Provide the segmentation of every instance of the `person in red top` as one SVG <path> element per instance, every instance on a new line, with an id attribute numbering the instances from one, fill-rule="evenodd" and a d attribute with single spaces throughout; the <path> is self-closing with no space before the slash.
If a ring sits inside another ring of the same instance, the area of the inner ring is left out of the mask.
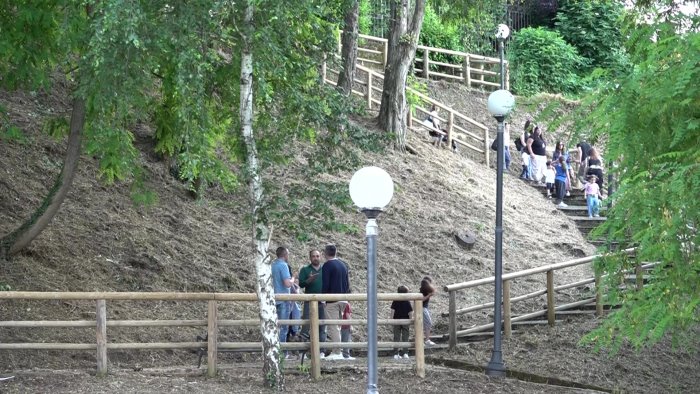
<path id="1" fill-rule="evenodd" d="M 352 343 L 352 326 L 348 324 L 344 325 L 341 325 L 341 342 Z M 343 320 L 347 320 L 351 319 L 352 313 L 349 301 L 345 306 L 342 316 Z M 351 356 L 350 348 L 342 348 L 342 353 L 343 357 L 347 360 L 354 360 L 355 358 Z"/>

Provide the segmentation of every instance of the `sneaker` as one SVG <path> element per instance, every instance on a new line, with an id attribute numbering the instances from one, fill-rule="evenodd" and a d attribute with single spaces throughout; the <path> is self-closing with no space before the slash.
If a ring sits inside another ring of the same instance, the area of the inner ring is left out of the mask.
<path id="1" fill-rule="evenodd" d="M 404 359 L 409 359 L 409 356 L 406 352 L 403 356 Z"/>
<path id="2" fill-rule="evenodd" d="M 561 202 L 556 206 L 561 207 L 568 207 L 568 205 L 563 202 Z"/>
<path id="3" fill-rule="evenodd" d="M 590 215 L 587 217 L 592 218 L 593 218 L 593 215 Z"/>
<path id="4" fill-rule="evenodd" d="M 425 341 L 425 346 L 433 346 L 436 344 L 432 341 L 430 340 L 426 340 L 428 341 Z"/>
<path id="5" fill-rule="evenodd" d="M 600 215 L 599 214 L 595 214 L 592 216 L 596 217 L 600 217 Z"/>
<path id="6" fill-rule="evenodd" d="M 567 197 L 570 197 L 570 191 L 567 191 L 566 194 Z"/>
<path id="7" fill-rule="evenodd" d="M 553 197 L 551 195 L 547 195 L 547 198 L 550 199 Z"/>
<path id="8" fill-rule="evenodd" d="M 396 360 L 400 360 L 401 358 L 402 357 L 398 354 L 395 354 L 393 358 Z"/>
<path id="9" fill-rule="evenodd" d="M 342 354 L 335 354 L 333 353 L 325 357 L 325 360 L 343 360 L 345 359 Z"/>
<path id="10" fill-rule="evenodd" d="M 320 352 L 320 359 L 325 359 L 326 357 L 325 353 L 324 352 Z"/>

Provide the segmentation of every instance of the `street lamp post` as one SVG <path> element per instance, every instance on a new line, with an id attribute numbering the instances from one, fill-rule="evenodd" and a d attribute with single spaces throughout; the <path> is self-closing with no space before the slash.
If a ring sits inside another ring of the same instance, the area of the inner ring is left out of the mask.
<path id="1" fill-rule="evenodd" d="M 494 307 L 494 345 L 490 362 L 486 368 L 486 374 L 490 376 L 499 377 L 505 376 L 505 366 L 502 359 L 501 346 L 501 332 L 502 314 L 501 310 L 502 296 L 502 237 L 503 231 L 502 224 L 504 148 L 503 138 L 504 130 L 504 120 L 506 116 L 511 110 L 514 105 L 514 98 L 509 91 L 500 89 L 494 92 L 488 97 L 488 110 L 496 119 L 498 123 L 497 134 L 497 185 L 496 208 L 495 251 L 495 284 Z"/>
<path id="2" fill-rule="evenodd" d="M 387 172 L 380 168 L 372 166 L 360 169 L 352 176 L 349 186 L 349 190 L 352 201 L 367 217 L 366 233 L 367 245 L 367 286 L 368 348 L 368 375 L 367 394 L 378 393 L 377 364 L 377 320 L 377 309 L 376 250 L 378 231 L 376 219 L 392 199 L 394 187 L 392 179 Z"/>

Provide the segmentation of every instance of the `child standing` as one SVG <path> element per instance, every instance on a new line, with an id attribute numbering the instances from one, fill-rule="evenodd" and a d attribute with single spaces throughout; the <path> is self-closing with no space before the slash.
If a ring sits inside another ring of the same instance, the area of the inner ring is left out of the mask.
<path id="1" fill-rule="evenodd" d="M 432 346 L 436 344 L 430 340 L 430 334 L 432 326 L 432 322 L 431 315 L 429 309 L 429 302 L 431 298 L 437 292 L 432 285 L 432 279 L 427 276 L 422 279 L 419 292 L 423 295 L 423 328 L 424 334 L 425 346 Z"/>
<path id="2" fill-rule="evenodd" d="M 566 184 L 569 178 L 569 176 L 566 165 L 564 156 L 560 156 L 557 164 L 555 167 L 555 186 L 556 190 L 557 198 L 559 202 L 557 207 L 566 207 L 569 206 L 563 202 L 566 191 Z"/>
<path id="3" fill-rule="evenodd" d="M 599 212 L 600 202 L 599 197 L 602 198 L 600 191 L 599 185 L 596 183 L 597 179 L 596 175 L 588 175 L 587 182 L 584 187 L 586 200 L 587 204 L 589 218 L 594 217 L 599 217 Z"/>
<path id="4" fill-rule="evenodd" d="M 413 311 L 413 309 L 410 302 L 405 300 L 403 301 L 398 301 L 394 300 L 391 305 L 392 313 L 392 319 L 410 319 Z M 403 325 L 393 325 L 393 342 L 408 342 L 410 324 Z M 409 358 L 409 356 L 406 348 L 397 348 L 393 359 Z M 402 285 L 398 287 L 397 292 L 401 294 L 408 293 L 408 288 Z"/>
<path id="5" fill-rule="evenodd" d="M 555 179 L 556 173 L 551 161 L 547 161 L 546 164 L 547 166 L 544 172 L 546 186 L 547 192 L 547 198 L 551 198 L 554 191 L 555 185 Z"/>
<path id="6" fill-rule="evenodd" d="M 341 342 L 346 343 L 352 343 L 352 325 L 341 325 Z M 351 319 L 352 313 L 349 301 L 343 310 L 342 319 L 347 320 Z M 350 349 L 348 348 L 342 348 L 342 354 L 345 360 L 354 360 L 355 358 L 351 356 Z"/>

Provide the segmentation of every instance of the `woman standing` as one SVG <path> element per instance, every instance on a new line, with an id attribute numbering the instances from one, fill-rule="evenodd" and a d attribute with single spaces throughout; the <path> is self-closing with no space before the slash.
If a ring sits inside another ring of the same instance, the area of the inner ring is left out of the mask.
<path id="1" fill-rule="evenodd" d="M 602 158 L 599 154 L 596 148 L 592 147 L 589 152 L 589 156 L 587 159 L 587 175 L 596 175 L 596 182 L 602 192 L 603 186 L 603 171 Z"/>
<path id="2" fill-rule="evenodd" d="M 542 136 L 541 130 L 539 126 L 536 126 L 527 141 L 527 150 L 530 156 L 530 164 L 532 176 L 532 179 L 542 185 L 542 180 L 545 167 L 546 169 L 546 144 Z"/>

